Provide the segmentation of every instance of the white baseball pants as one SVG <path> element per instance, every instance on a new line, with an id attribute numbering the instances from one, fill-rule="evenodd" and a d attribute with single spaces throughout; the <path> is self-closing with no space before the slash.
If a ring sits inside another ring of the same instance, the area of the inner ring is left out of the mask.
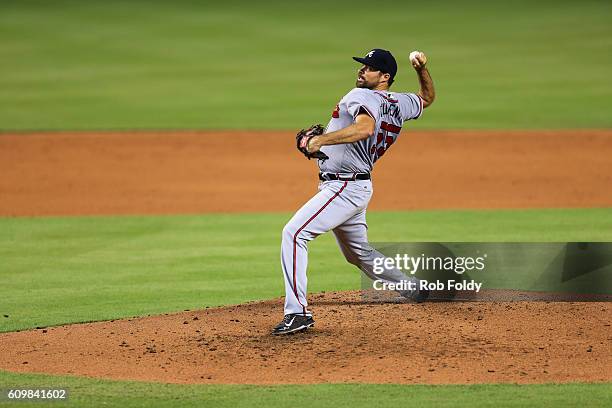
<path id="1" fill-rule="evenodd" d="M 381 274 L 375 275 L 373 266 L 375 258 L 385 256 L 369 246 L 367 235 L 366 210 L 373 192 L 371 180 L 356 180 L 354 181 L 325 181 L 320 183 L 318 193 L 299 209 L 283 229 L 281 249 L 281 264 L 284 276 L 286 296 L 284 310 L 285 314 L 310 314 L 307 308 L 307 281 L 308 243 L 319 235 L 332 230 L 340 248 L 348 262 L 355 265 L 372 279 L 378 279 L 389 282 L 399 282 L 403 280 L 417 280 L 413 277 L 409 278 L 398 269 L 387 269 Z"/>

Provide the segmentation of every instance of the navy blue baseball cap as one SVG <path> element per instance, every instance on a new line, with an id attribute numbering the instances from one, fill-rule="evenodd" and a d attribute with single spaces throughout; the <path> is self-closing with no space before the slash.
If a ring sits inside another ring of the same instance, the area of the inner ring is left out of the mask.
<path id="1" fill-rule="evenodd" d="M 390 51 L 382 49 L 373 49 L 364 56 L 363 58 L 359 57 L 353 57 L 354 60 L 363 64 L 370 66 L 383 72 L 390 74 L 392 80 L 397 72 L 397 64 L 395 59 Z"/>

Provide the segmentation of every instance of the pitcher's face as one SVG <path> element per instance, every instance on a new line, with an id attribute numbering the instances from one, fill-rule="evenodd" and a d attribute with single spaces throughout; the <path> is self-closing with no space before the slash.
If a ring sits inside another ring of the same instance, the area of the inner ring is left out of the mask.
<path id="1" fill-rule="evenodd" d="M 356 83 L 356 87 L 361 88 L 373 89 L 383 82 L 388 82 L 389 78 L 389 74 L 383 73 L 379 70 L 370 66 L 366 65 L 362 65 L 358 71 Z"/>

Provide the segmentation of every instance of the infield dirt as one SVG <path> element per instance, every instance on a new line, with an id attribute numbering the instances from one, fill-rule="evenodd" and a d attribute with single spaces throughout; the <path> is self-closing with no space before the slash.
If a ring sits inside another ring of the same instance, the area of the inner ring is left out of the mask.
<path id="1" fill-rule="evenodd" d="M 174 214 L 179 213 L 296 211 L 316 190 L 318 181 L 315 161 L 309 162 L 296 151 L 294 135 L 287 132 L 223 132 L 54 133 L 50 134 L 0 134 L 0 216 L 17 216 L 117 214 Z M 376 166 L 373 176 L 375 192 L 369 210 L 406 210 L 410 209 L 612 207 L 612 171 L 610 165 L 612 146 L 612 130 L 574 130 L 570 131 L 452 131 L 406 132 Z"/>

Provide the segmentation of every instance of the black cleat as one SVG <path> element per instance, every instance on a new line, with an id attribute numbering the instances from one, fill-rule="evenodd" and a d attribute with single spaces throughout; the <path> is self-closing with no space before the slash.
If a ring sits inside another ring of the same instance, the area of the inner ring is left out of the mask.
<path id="1" fill-rule="evenodd" d="M 425 289 L 418 289 L 410 291 L 411 290 L 401 291 L 399 293 L 400 295 L 405 298 L 413 302 L 417 303 L 421 303 L 425 301 L 429 298 L 430 294 L 429 290 L 424 288 Z"/>
<path id="2" fill-rule="evenodd" d="M 296 333 L 305 330 L 314 325 L 314 321 L 312 316 L 308 315 L 298 314 L 287 314 L 281 322 L 273 329 L 272 334 L 276 335 Z"/>

